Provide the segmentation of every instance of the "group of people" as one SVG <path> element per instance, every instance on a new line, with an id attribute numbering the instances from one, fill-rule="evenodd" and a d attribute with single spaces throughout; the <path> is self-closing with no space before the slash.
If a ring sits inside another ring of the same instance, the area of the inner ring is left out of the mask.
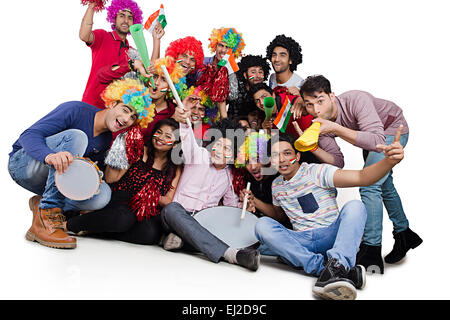
<path id="1" fill-rule="evenodd" d="M 393 182 L 392 168 L 404 158 L 403 150 L 408 140 L 409 129 L 401 108 L 394 103 L 355 89 L 335 96 L 329 80 L 320 74 L 303 78 L 295 71 L 302 60 L 301 45 L 290 37 L 278 34 L 267 47 L 265 55 L 243 55 L 245 44 L 242 34 L 233 28 L 212 29 L 208 47 L 213 55 L 205 58 L 201 41 L 191 36 L 171 41 L 164 56 L 160 58 L 160 44 L 165 32 L 160 22 L 153 29 L 151 63 L 147 68 L 138 51 L 129 45 L 127 37 L 133 24 L 142 24 L 143 16 L 138 4 L 132 0 L 112 0 L 106 12 L 113 31 L 93 30 L 95 13 L 98 9 L 98 1 L 90 1 L 81 23 L 79 37 L 92 51 L 92 66 L 82 101 L 64 102 L 22 133 L 13 146 L 8 165 L 9 173 L 16 183 L 35 194 L 28 202 L 34 218 L 25 238 L 53 248 L 76 248 L 76 236 L 92 234 L 143 245 L 158 245 L 169 251 L 185 250 L 201 252 L 214 262 L 224 261 L 257 271 L 261 254 L 279 257 L 279 261 L 318 277 L 312 292 L 326 299 L 356 299 L 356 289 L 364 288 L 366 271 L 384 273 L 384 263 L 398 263 L 409 250 L 421 244 L 422 239 L 411 229 Z M 245 201 L 246 209 L 259 217 L 254 231 L 258 244 L 243 248 L 233 248 L 203 227 L 194 217 L 200 210 L 220 206 L 242 207 Z M 88 200 L 72 200 L 61 194 L 54 177 L 67 171 L 78 156 L 94 161 L 104 173 L 98 192 Z M 344 170 L 344 157 L 336 141 L 337 136 L 363 150 L 365 164 L 362 170 Z M 393 224 L 394 248 L 384 259 L 381 253 L 383 203 Z M 294 142 L 315 122 L 320 122 L 320 133 L 317 145 L 309 151 L 299 152 Z M 336 201 L 337 188 L 360 187 L 361 200 L 352 200 L 339 209 Z M 239 61 L 236 73 L 227 68 L 227 54 Z M 270 96 L 276 103 L 268 115 L 265 100 Z"/>

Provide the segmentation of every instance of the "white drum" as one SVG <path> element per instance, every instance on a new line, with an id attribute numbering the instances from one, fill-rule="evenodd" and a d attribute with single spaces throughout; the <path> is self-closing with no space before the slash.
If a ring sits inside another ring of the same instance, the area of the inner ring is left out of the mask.
<path id="1" fill-rule="evenodd" d="M 63 174 L 55 173 L 55 184 L 59 191 L 66 197 L 72 200 L 81 201 L 89 199 L 98 194 L 100 186 L 102 182 L 103 173 L 99 169 L 95 163 L 85 158 L 77 157 Z"/>
<path id="2" fill-rule="evenodd" d="M 259 218 L 247 211 L 246 211 L 243 219 L 241 219 L 242 209 L 234 207 L 224 206 L 218 206 L 204 209 L 195 214 L 194 217 L 203 227 L 232 248 L 244 248 L 257 243 L 258 241 L 255 235 L 255 226 Z"/>

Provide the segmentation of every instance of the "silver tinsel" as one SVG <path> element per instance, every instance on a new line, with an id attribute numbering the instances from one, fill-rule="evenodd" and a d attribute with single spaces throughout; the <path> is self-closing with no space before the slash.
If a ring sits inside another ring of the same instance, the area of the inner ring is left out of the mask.
<path id="1" fill-rule="evenodd" d="M 104 162 L 107 165 L 113 168 L 124 170 L 129 168 L 128 158 L 127 157 L 125 144 L 127 132 L 123 132 L 117 136 L 108 152 Z"/>

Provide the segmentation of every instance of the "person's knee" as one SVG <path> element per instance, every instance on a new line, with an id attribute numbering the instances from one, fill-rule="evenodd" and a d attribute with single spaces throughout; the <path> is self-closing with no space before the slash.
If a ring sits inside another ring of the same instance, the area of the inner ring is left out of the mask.
<path id="1" fill-rule="evenodd" d="M 367 211 L 365 206 L 363 202 L 359 200 L 351 200 L 345 204 L 341 211 L 341 215 L 342 214 L 348 219 L 366 221 L 367 217 Z"/>
<path id="2" fill-rule="evenodd" d="M 262 242 L 265 242 L 270 241 L 271 236 L 272 236 L 276 221 L 271 218 L 267 217 L 261 217 L 257 222 L 255 226 L 255 235 L 258 240 Z"/>
<path id="3" fill-rule="evenodd" d="M 184 209 L 181 204 L 180 204 L 177 202 L 172 202 L 165 206 L 161 212 L 161 218 L 165 221 L 170 221 L 181 212 L 182 209 L 184 212 Z"/>
<path id="4" fill-rule="evenodd" d="M 70 146 L 69 149 L 71 150 L 65 150 L 67 151 L 73 153 L 71 154 L 82 156 L 85 152 L 88 145 L 88 138 L 86 134 L 86 133 L 81 130 L 77 129 L 69 129 L 64 131 L 64 141 L 68 143 L 70 142 Z"/>
<path id="5" fill-rule="evenodd" d="M 90 201 L 89 206 L 89 210 L 100 210 L 102 209 L 110 202 L 111 198 L 111 190 L 109 186 L 104 182 L 100 185 L 99 189 L 99 193 Z"/>

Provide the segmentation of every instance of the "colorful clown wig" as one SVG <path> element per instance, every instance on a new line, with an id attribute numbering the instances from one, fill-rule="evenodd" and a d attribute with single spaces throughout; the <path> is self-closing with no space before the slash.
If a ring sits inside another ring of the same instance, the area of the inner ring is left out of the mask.
<path id="1" fill-rule="evenodd" d="M 104 101 L 107 107 L 111 106 L 115 102 L 119 101 L 134 109 L 138 115 L 137 123 L 143 128 L 147 128 L 148 124 L 153 121 L 154 113 L 154 106 L 149 94 L 149 90 L 140 80 L 126 79 L 117 80 L 113 82 L 101 93 L 101 97 Z"/>
<path id="2" fill-rule="evenodd" d="M 204 55 L 202 45 L 200 41 L 191 36 L 187 36 L 187 37 L 175 40 L 171 42 L 166 50 L 165 55 L 173 57 L 175 59 L 177 59 L 179 55 L 186 53 L 194 56 L 196 62 L 195 66 L 195 70 L 200 69 L 203 65 Z"/>
<path id="3" fill-rule="evenodd" d="M 112 0 L 111 5 L 107 9 L 107 21 L 110 23 L 113 30 L 115 29 L 115 19 L 120 10 L 128 10 L 132 13 L 133 17 L 133 24 L 142 24 L 143 19 L 142 12 L 137 3 L 131 0 Z"/>
<path id="4" fill-rule="evenodd" d="M 159 76 L 164 75 L 164 73 L 162 69 L 162 65 L 165 65 L 170 76 L 174 84 L 180 82 L 180 79 L 184 77 L 183 69 L 180 65 L 175 62 L 175 58 L 174 58 L 170 56 L 166 56 L 166 57 L 158 59 L 155 61 L 154 65 Z"/>
<path id="5" fill-rule="evenodd" d="M 200 102 L 205 108 L 205 116 L 203 119 L 203 123 L 211 125 L 220 120 L 220 114 L 216 105 L 210 98 L 205 91 L 198 87 L 191 86 L 189 89 L 186 89 L 179 92 L 180 98 L 182 100 L 191 95 L 195 95 L 201 98 Z"/>
<path id="6" fill-rule="evenodd" d="M 210 42 L 208 46 L 213 54 L 216 49 L 217 44 L 220 42 L 224 42 L 227 46 L 227 47 L 231 48 L 235 58 L 239 58 L 243 49 L 245 48 L 245 44 L 241 33 L 239 33 L 233 28 L 223 28 L 219 29 L 213 29 L 209 39 Z"/>
<path id="7" fill-rule="evenodd" d="M 235 168 L 243 168 L 247 164 L 251 158 L 259 162 L 265 161 L 263 160 L 268 158 L 268 142 L 270 139 L 270 135 L 266 133 L 253 132 L 245 138 L 245 143 L 240 146 L 235 162 Z"/>

